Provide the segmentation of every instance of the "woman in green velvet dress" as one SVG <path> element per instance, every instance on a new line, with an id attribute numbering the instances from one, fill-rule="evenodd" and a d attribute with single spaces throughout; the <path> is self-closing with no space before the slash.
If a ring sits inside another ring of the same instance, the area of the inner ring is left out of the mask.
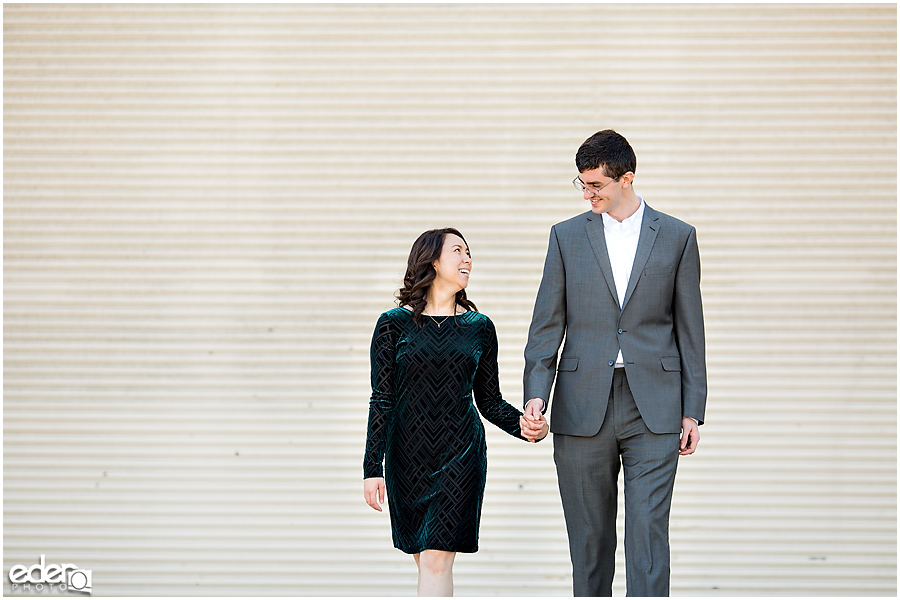
<path id="1" fill-rule="evenodd" d="M 398 307 L 379 316 L 370 348 L 372 388 L 364 469 L 364 493 L 367 503 L 378 512 L 387 492 L 394 546 L 414 556 L 418 569 L 418 594 L 425 596 L 453 595 L 452 567 L 456 552 L 476 553 L 486 474 L 485 432 L 478 411 L 490 422 L 515 437 L 534 442 L 547 436 L 547 420 L 533 421 L 502 399 L 498 382 L 497 337 L 493 323 L 465 297 L 472 264 L 467 244 L 457 229 L 425 231 L 412 246 L 403 285 L 398 294 Z"/>

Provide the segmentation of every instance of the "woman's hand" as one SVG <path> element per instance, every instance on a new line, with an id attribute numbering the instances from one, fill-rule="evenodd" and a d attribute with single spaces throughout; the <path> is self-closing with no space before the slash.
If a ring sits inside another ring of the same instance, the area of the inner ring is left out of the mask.
<path id="1" fill-rule="evenodd" d="M 535 443 L 548 435 L 549 429 L 548 423 L 545 417 L 541 414 L 539 420 L 534 420 L 527 412 L 521 416 L 519 420 L 521 435 L 530 442 Z"/>
<path id="2" fill-rule="evenodd" d="M 364 478 L 364 496 L 367 504 L 377 511 L 383 512 L 379 502 L 383 503 L 385 500 L 385 481 L 383 477 Z"/>

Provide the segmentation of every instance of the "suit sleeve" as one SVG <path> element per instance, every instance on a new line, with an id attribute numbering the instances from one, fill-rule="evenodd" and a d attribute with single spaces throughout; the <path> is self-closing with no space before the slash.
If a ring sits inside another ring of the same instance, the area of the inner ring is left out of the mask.
<path id="1" fill-rule="evenodd" d="M 703 424 L 707 394 L 707 381 L 705 355 L 705 337 L 700 289 L 700 260 L 695 228 L 691 228 L 678 268 L 675 279 L 674 302 L 674 325 L 676 340 L 681 358 L 682 388 L 682 416 L 696 419 L 699 424 Z"/>
<path id="2" fill-rule="evenodd" d="M 479 360 L 474 379 L 474 399 L 480 413 L 490 422 L 502 430 L 520 439 L 524 439 L 521 434 L 519 418 L 523 413 L 503 399 L 500 391 L 499 380 L 498 353 L 498 342 L 495 327 L 491 321 L 487 319 L 482 344 L 482 352 Z"/>
<path id="3" fill-rule="evenodd" d="M 395 396 L 393 383 L 395 344 L 395 333 L 392 321 L 388 315 L 382 314 L 378 321 L 374 331 L 370 349 L 371 380 L 372 392 L 370 399 L 367 436 L 363 467 L 364 471 L 364 478 L 383 477 L 383 469 L 382 464 L 385 452 L 385 440 L 392 409 L 395 403 Z"/>
<path id="4" fill-rule="evenodd" d="M 523 378 L 524 399 L 525 403 L 532 398 L 540 398 L 544 400 L 546 412 L 550 402 L 550 392 L 555 377 L 558 351 L 566 330 L 566 297 L 565 270 L 555 226 L 551 230 L 542 278 L 536 298 L 525 351 L 525 368 Z"/>

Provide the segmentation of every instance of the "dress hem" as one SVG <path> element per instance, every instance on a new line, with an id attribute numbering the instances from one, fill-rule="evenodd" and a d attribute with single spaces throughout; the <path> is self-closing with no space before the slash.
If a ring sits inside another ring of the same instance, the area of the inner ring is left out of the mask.
<path id="1" fill-rule="evenodd" d="M 437 548 L 429 547 L 414 551 L 409 551 L 399 547 L 395 545 L 395 548 L 409 555 L 421 553 L 424 550 L 437 550 L 441 551 L 458 553 L 473 554 L 479 552 L 477 547 L 473 550 L 462 550 L 442 548 Z"/>

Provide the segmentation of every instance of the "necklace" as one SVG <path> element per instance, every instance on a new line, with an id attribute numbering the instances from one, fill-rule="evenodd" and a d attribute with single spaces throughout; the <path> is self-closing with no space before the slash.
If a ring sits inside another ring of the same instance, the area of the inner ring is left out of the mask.
<path id="1" fill-rule="evenodd" d="M 446 322 L 450 315 L 444 316 L 443 320 L 439 322 L 431 314 L 426 314 L 431 320 L 437 324 L 439 329 L 443 323 Z M 457 306 L 454 300 L 453 313 L 456 314 L 457 310 Z"/>
<path id="2" fill-rule="evenodd" d="M 438 321 L 431 315 L 427 315 L 433 321 L 437 324 L 438 328 L 440 328 L 443 323 L 448 319 L 450 315 L 445 316 L 442 321 Z"/>

